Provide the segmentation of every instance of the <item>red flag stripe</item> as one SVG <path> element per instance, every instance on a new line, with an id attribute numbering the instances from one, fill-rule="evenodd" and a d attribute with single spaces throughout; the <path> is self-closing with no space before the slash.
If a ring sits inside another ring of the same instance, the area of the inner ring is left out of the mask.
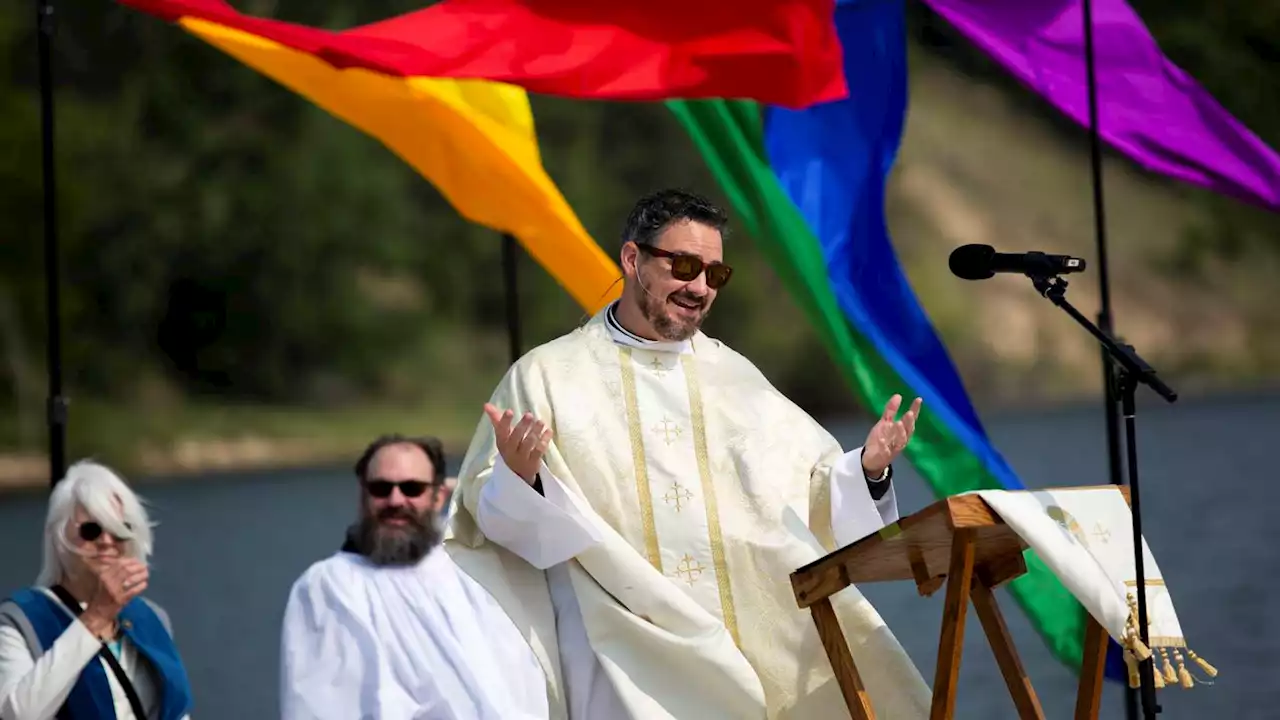
<path id="1" fill-rule="evenodd" d="M 365 26 L 337 31 L 245 15 L 222 0 L 119 0 L 123 4 L 170 21 L 183 17 L 196 17 L 247 32 L 315 56 L 338 68 L 362 68 L 388 75 L 485 79 L 515 84 L 533 92 L 570 97 L 627 100 L 722 97 L 748 99 L 788 107 L 799 107 L 846 97 L 841 50 L 832 19 L 835 0 L 451 0 Z"/>

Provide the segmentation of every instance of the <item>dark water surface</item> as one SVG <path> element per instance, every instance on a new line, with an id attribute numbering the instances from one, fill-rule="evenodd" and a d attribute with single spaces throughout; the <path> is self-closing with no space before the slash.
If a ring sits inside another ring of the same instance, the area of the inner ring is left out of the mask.
<path id="1" fill-rule="evenodd" d="M 1275 459 L 1280 442 L 1280 396 L 1183 400 L 1173 407 L 1146 401 L 1138 409 L 1145 535 L 1171 588 L 1182 625 L 1192 647 L 1221 671 L 1214 685 L 1162 691 L 1164 719 L 1280 718 L 1280 621 L 1280 555 L 1274 550 L 1280 534 L 1280 494 Z M 289 586 L 308 564 L 335 551 L 354 512 L 357 489 L 345 469 L 206 476 L 177 483 L 137 483 L 160 523 L 150 596 L 168 608 L 193 683 L 197 720 L 277 718 L 279 626 Z M 988 431 L 1025 482 L 1032 487 L 1106 483 L 1106 451 L 1100 412 L 1092 406 L 991 418 Z M 909 583 L 863 587 L 928 679 L 933 677 L 943 593 L 921 599 Z M 0 496 L 0 594 L 31 583 L 38 569 L 40 532 L 45 509 L 43 492 Z M 957 718 L 1012 718 L 1015 713 L 977 620 L 970 613 L 958 697 Z M 1001 590 L 1000 604 L 1049 718 L 1071 718 L 1076 676 L 1054 660 L 1010 597 Z M 900 507 L 905 516 L 934 500 L 920 478 L 904 465 L 897 476 Z M 1124 718 L 1121 690 L 1112 686 L 1104 698 L 1102 718 Z M 862 441 L 867 424 L 831 425 L 847 448 Z"/>

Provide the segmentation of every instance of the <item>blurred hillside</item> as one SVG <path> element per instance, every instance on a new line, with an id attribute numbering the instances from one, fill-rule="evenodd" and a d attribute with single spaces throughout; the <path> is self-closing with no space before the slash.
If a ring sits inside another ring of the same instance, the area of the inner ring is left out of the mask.
<path id="1" fill-rule="evenodd" d="M 498 234 L 463 222 L 429 185 L 380 145 L 173 26 L 108 3 L 60 3 L 56 56 L 60 231 L 63 246 L 65 375 L 72 401 L 70 453 L 150 471 L 351 457 L 373 433 L 394 429 L 436 433 L 464 443 L 507 359 Z M 1053 402 L 1098 393 L 1098 354 L 1085 333 L 1015 277 L 966 284 L 949 275 L 945 257 L 957 243 L 985 242 L 1007 250 L 1040 249 L 1095 257 L 1086 135 L 1008 79 L 919 4 L 912 4 L 911 111 L 890 200 L 891 230 L 913 283 L 982 407 Z M 1280 377 L 1280 317 L 1267 294 L 1280 262 L 1280 220 L 1238 203 L 1147 176 L 1119 158 L 1107 158 L 1106 178 L 1115 312 L 1120 332 L 1183 391 L 1254 386 Z M 0 10 L 0 147 L 0 208 L 7 220 L 0 246 L 0 403 L 1 477 L 43 472 L 45 371 L 38 90 L 30 7 L 10 2 Z M 545 164 L 596 240 L 609 250 L 633 198 L 659 185 L 682 185 L 720 196 L 692 143 L 662 105 L 585 102 L 533 97 Z M 1168 54 L 1274 148 L 1280 145 L 1280 2 L 1135 2 Z M 750 242 L 739 232 L 729 250 L 738 278 L 720 298 L 706 329 L 754 359 L 778 386 L 816 415 L 860 413 L 822 348 Z M 583 318 L 582 312 L 540 268 L 524 257 L 520 276 L 525 349 L 562 333 Z M 336 28 L 380 19 L 424 4 L 405 0 L 346 2 L 241 0 L 245 12 Z M 1081 310 L 1095 312 L 1097 291 L 1088 272 L 1068 294 Z"/>

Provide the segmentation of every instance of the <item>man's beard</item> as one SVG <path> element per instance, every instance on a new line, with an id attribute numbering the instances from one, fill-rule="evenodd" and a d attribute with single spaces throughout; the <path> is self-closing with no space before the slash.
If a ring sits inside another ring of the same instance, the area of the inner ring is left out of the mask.
<path id="1" fill-rule="evenodd" d="M 685 293 L 673 293 L 670 298 L 684 300 L 692 304 L 702 304 L 703 309 L 697 316 L 691 319 L 674 318 L 669 312 L 667 298 L 661 299 L 643 290 L 638 296 L 640 310 L 643 316 L 663 339 L 670 341 L 683 341 L 695 336 L 707 314 L 705 307 L 706 298 L 701 298 Z"/>
<path id="2" fill-rule="evenodd" d="M 375 565 L 384 566 L 405 566 L 417 564 L 441 542 L 442 534 L 433 512 L 426 512 L 419 516 L 404 508 L 386 508 L 376 515 L 366 513 L 359 523 L 356 535 L 357 551 Z M 406 522 L 402 525 L 389 525 L 383 521 L 399 517 Z"/>

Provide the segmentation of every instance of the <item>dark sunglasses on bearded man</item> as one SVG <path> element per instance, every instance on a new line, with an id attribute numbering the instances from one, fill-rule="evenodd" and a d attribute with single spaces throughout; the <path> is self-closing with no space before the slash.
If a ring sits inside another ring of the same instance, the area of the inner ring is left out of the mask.
<path id="1" fill-rule="evenodd" d="M 428 489 L 435 490 L 442 487 L 443 483 L 434 481 L 428 482 L 417 480 L 410 480 L 395 482 L 379 479 L 362 482 L 369 494 L 374 498 L 383 499 L 390 497 L 393 490 L 398 487 L 402 495 L 408 498 L 417 498 L 424 494 Z"/>
<path id="2" fill-rule="evenodd" d="M 706 263 L 700 258 L 695 255 L 668 251 L 642 243 L 637 243 L 637 247 L 642 251 L 654 257 L 667 258 L 671 259 L 671 273 L 673 278 L 682 282 L 690 282 L 697 278 L 705 269 L 707 286 L 712 289 L 720 289 L 728 283 L 732 275 L 732 268 L 721 262 Z"/>

